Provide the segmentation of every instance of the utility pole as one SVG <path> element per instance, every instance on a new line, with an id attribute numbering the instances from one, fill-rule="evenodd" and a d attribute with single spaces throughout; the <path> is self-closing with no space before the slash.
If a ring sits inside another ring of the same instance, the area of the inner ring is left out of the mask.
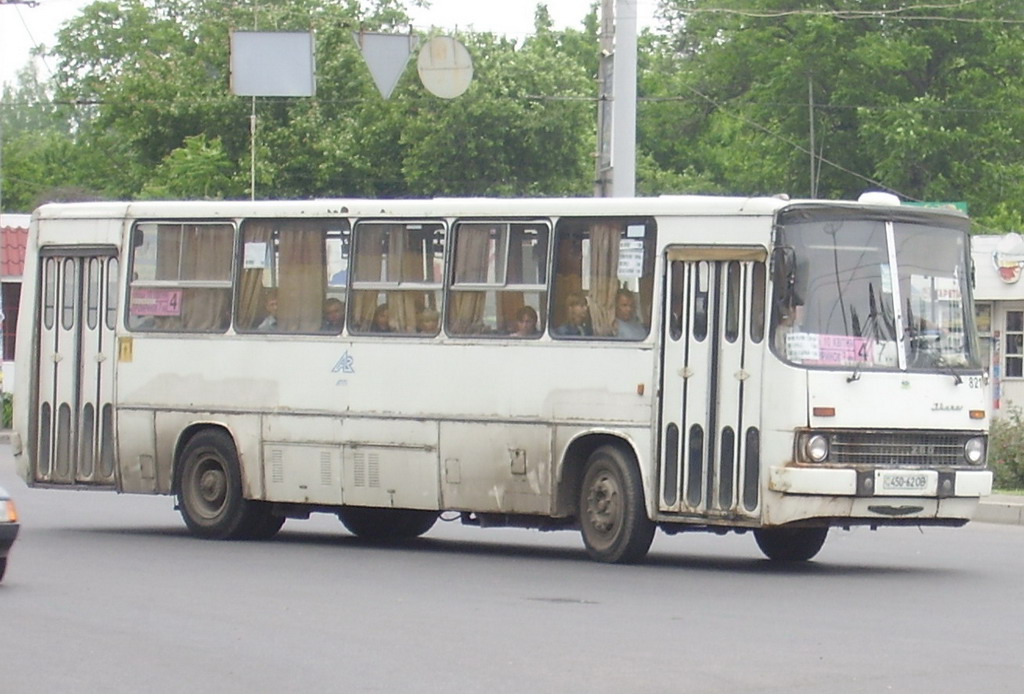
<path id="1" fill-rule="evenodd" d="M 637 23 L 636 0 L 602 0 L 600 40 L 598 130 L 596 166 L 595 195 L 599 197 L 631 197 L 635 196 L 637 47 Z"/>
<path id="2" fill-rule="evenodd" d="M 808 97 L 809 119 L 809 141 L 810 163 L 810 198 L 817 198 L 817 164 L 815 152 L 816 151 L 815 132 L 815 109 L 813 93 L 813 79 L 808 75 Z"/>

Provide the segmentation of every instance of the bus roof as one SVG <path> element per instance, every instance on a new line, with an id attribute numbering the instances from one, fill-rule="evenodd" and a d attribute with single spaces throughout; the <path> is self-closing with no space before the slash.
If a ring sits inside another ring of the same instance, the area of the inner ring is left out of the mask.
<path id="1" fill-rule="evenodd" d="M 689 195 L 668 195 L 657 197 L 617 198 L 514 198 L 338 199 L 227 201 L 144 201 L 52 203 L 41 206 L 33 214 L 38 219 L 111 219 L 203 217 L 209 219 L 221 218 L 286 216 L 291 217 L 403 217 L 578 216 L 607 215 L 628 217 L 642 215 L 722 216 L 729 215 L 771 216 L 781 209 L 792 206 L 819 206 L 880 209 L 888 206 L 862 202 L 831 200 L 789 200 L 783 196 L 765 197 L 740 197 Z M 901 208 L 902 213 L 912 210 L 911 214 L 964 216 L 960 213 L 939 208 Z"/>

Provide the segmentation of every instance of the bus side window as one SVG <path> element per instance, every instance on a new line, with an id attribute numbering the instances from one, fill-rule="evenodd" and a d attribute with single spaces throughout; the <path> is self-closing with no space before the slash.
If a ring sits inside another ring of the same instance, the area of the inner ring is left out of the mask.
<path id="1" fill-rule="evenodd" d="M 348 224 L 346 220 L 326 219 L 297 220 L 249 219 L 242 224 L 242 268 L 236 296 L 236 330 L 243 332 L 306 334 L 322 333 L 337 334 L 343 329 L 348 263 Z"/>
<path id="2" fill-rule="evenodd" d="M 481 336 L 538 337 L 543 330 L 547 293 L 547 255 L 550 226 L 546 221 L 496 221 L 457 222 L 454 231 L 455 246 L 447 325 L 448 333 L 457 336 Z M 521 316 L 532 318 L 531 322 L 518 323 Z"/>
<path id="3" fill-rule="evenodd" d="M 650 333 L 654 279 L 654 255 L 656 228 L 653 218 L 575 218 L 563 217 L 556 226 L 554 290 L 551 303 L 552 335 L 559 337 L 588 337 L 625 340 L 642 340 Z M 581 295 L 586 303 L 587 315 L 582 317 Z"/>
<path id="4" fill-rule="evenodd" d="M 196 332 L 225 332 L 230 322 L 231 273 L 234 255 L 234 226 L 226 223 L 153 223 L 141 222 L 133 231 L 134 237 L 128 307 L 128 328 L 137 330 Z"/>
<path id="5" fill-rule="evenodd" d="M 390 221 L 362 221 L 355 224 L 352 278 L 352 297 L 349 307 L 349 331 L 354 334 L 433 336 L 418 329 L 427 326 L 433 312 L 440 314 L 443 281 L 444 253 L 446 237 L 444 224 L 434 221 Z"/>

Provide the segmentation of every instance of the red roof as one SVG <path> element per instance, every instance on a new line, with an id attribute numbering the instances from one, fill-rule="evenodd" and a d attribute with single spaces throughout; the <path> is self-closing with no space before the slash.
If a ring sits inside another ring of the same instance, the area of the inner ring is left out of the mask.
<path id="1" fill-rule="evenodd" d="M 5 226 L 0 229 L 0 267 L 0 276 L 7 277 L 21 277 L 23 272 L 28 232 L 28 228 L 9 226 Z"/>

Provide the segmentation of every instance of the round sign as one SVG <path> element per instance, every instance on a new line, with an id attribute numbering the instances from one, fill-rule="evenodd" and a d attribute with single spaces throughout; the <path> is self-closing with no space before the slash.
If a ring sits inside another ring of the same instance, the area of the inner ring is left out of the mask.
<path id="1" fill-rule="evenodd" d="M 451 37 L 439 36 L 428 41 L 419 52 L 418 61 L 418 73 L 422 83 L 429 92 L 441 98 L 450 99 L 460 96 L 468 89 L 472 80 L 473 70 L 470 54 L 464 45 Z"/>

